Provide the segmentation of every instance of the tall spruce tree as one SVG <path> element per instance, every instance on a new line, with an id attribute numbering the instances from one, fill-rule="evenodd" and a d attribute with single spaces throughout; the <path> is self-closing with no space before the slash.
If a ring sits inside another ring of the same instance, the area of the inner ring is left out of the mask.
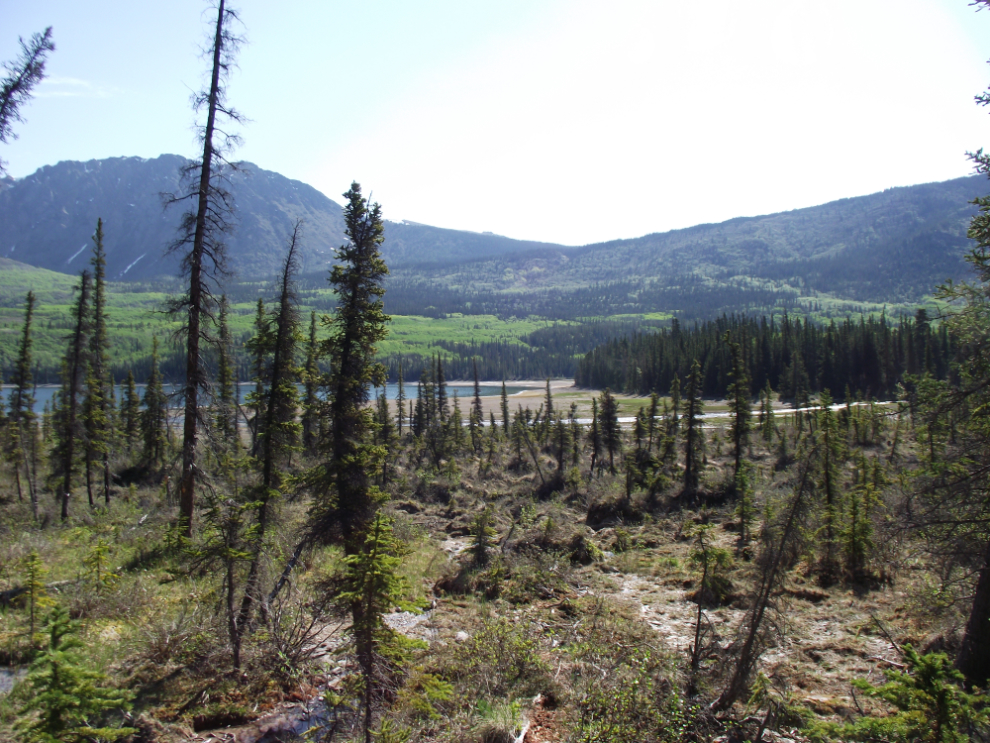
<path id="1" fill-rule="evenodd" d="M 377 343 L 386 337 L 389 318 L 383 311 L 384 278 L 389 272 L 379 250 L 384 238 L 384 227 L 379 204 L 369 204 L 362 195 L 360 185 L 355 182 L 344 195 L 347 201 L 344 211 L 346 244 L 339 248 L 329 281 L 337 294 L 338 304 L 332 315 L 323 320 L 331 335 L 322 346 L 332 368 L 328 380 L 330 427 L 329 445 L 323 469 L 323 488 L 317 503 L 313 527 L 317 536 L 327 538 L 339 531 L 348 555 L 359 551 L 364 543 L 364 533 L 374 514 L 377 489 L 371 485 L 371 478 L 378 466 L 378 454 L 370 439 L 372 411 L 365 408 L 371 384 L 382 386 L 385 381 L 384 366 L 374 362 Z"/>
<path id="2" fill-rule="evenodd" d="M 69 513 L 69 505 L 79 452 L 76 443 L 84 441 L 85 429 L 80 420 L 80 402 L 88 357 L 88 344 L 90 328 L 90 274 L 84 270 L 80 277 L 80 284 L 73 311 L 73 331 L 69 339 L 69 344 L 63 364 L 62 383 L 59 403 L 57 447 L 53 458 L 57 461 L 58 471 L 61 480 L 59 498 L 61 506 L 61 520 L 67 520 Z"/>
<path id="3" fill-rule="evenodd" d="M 121 428 L 125 441 L 126 448 L 130 451 L 140 438 L 141 412 L 141 403 L 132 369 L 130 368 L 124 385 L 121 409 Z"/>
<path id="4" fill-rule="evenodd" d="M 737 480 L 741 470 L 744 451 L 748 445 L 752 411 L 750 399 L 751 395 L 750 381 L 746 366 L 742 344 L 732 341 L 728 331 L 724 338 L 730 347 L 732 355 L 731 383 L 728 388 L 729 406 L 731 415 L 730 434 L 733 443 L 734 461 L 733 479 Z"/>
<path id="5" fill-rule="evenodd" d="M 87 486 L 91 493 L 90 470 L 95 467 L 99 472 L 104 500 L 108 505 L 110 497 L 110 457 L 113 438 L 113 407 L 110 400 L 112 385 L 110 373 L 106 301 L 106 258 L 103 244 L 104 236 L 102 219 L 98 219 L 96 230 L 93 236 L 93 255 L 91 261 L 93 268 L 93 295 L 91 315 L 90 349 L 85 407 Z"/>
<path id="6" fill-rule="evenodd" d="M 254 324 L 254 334 L 245 344 L 252 357 L 252 367 L 254 383 L 254 390 L 247 395 L 246 403 L 252 414 L 250 427 L 251 433 L 251 444 L 250 451 L 252 456 L 258 455 L 260 429 L 262 422 L 265 399 L 266 380 L 268 372 L 267 363 L 272 343 L 270 320 L 264 304 L 264 299 L 259 297 L 257 301 Z"/>
<path id="7" fill-rule="evenodd" d="M 815 433 L 818 445 L 816 449 L 818 456 L 818 484 L 823 497 L 822 552 L 818 570 L 821 581 L 827 585 L 833 582 L 838 578 L 841 541 L 843 502 L 838 469 L 844 456 L 844 449 L 835 415 L 831 408 L 832 398 L 826 389 L 821 394 L 817 416 L 817 429 Z"/>
<path id="8" fill-rule="evenodd" d="M 397 434 L 400 440 L 402 437 L 405 416 L 404 409 L 406 398 L 404 382 L 404 373 L 402 360 L 401 357 L 398 364 L 397 381 L 396 408 L 396 416 Z"/>
<path id="9" fill-rule="evenodd" d="M 32 322 L 36 299 L 33 291 L 29 291 L 26 298 L 25 309 L 25 316 L 14 374 L 12 380 L 14 386 L 10 394 L 7 443 L 6 452 L 7 458 L 12 466 L 19 500 L 23 500 L 22 471 L 27 482 L 32 510 L 36 521 L 38 517 L 38 508 L 37 495 L 31 475 L 29 456 L 30 437 L 34 436 L 35 419 L 34 408 L 32 364 Z"/>
<path id="10" fill-rule="evenodd" d="M 472 411 L 479 424 L 484 421 L 483 412 L 483 408 L 477 362 L 477 358 L 472 358 L 473 381 L 474 385 L 473 390 Z"/>
<path id="11" fill-rule="evenodd" d="M 600 397 L 599 410 L 599 423 L 602 442 L 608 454 L 610 473 L 615 474 L 615 456 L 620 452 L 622 445 L 621 430 L 619 424 L 617 403 L 609 388 L 605 388 Z"/>
<path id="12" fill-rule="evenodd" d="M 511 421 L 510 418 L 509 406 L 505 379 L 502 380 L 500 399 L 500 406 L 502 418 L 502 424 L 503 436 L 507 437 Z"/>
<path id="13" fill-rule="evenodd" d="M 589 428 L 587 437 L 591 450 L 591 457 L 589 473 L 589 478 L 595 474 L 596 466 L 601 469 L 601 458 L 603 443 L 603 437 L 600 422 L 598 398 L 592 398 L 592 419 Z"/>
<path id="14" fill-rule="evenodd" d="M 436 399 L 436 407 L 439 420 L 441 424 L 446 422 L 449 413 L 448 396 L 445 376 L 442 359 L 439 352 L 436 357 L 436 362 L 435 366 L 436 372 L 436 383 L 435 387 Z"/>
<path id="15" fill-rule="evenodd" d="M 695 359 L 691 368 L 686 387 L 686 398 L 684 418 L 684 440 L 685 456 L 684 479 L 684 490 L 690 494 L 698 490 L 700 472 L 702 467 L 704 444 L 703 434 L 701 426 L 701 416 L 703 412 L 701 367 L 699 361 Z"/>
<path id="16" fill-rule="evenodd" d="M 188 280 L 188 292 L 169 302 L 170 311 L 181 318 L 186 347 L 181 480 L 179 484 L 179 524 L 181 532 L 188 537 L 192 535 L 198 455 L 200 393 L 205 392 L 208 379 L 202 345 L 213 342 L 211 323 L 217 304 L 217 284 L 226 271 L 226 252 L 222 236 L 231 228 L 232 198 L 223 186 L 224 170 L 230 165 L 225 155 L 239 139 L 217 123 L 240 121 L 240 116 L 226 101 L 226 84 L 240 40 L 230 29 L 239 17 L 223 0 L 218 0 L 216 20 L 208 53 L 211 63 L 210 85 L 194 97 L 194 110 L 206 109 L 206 119 L 199 131 L 203 149 L 201 158 L 182 169 L 188 188 L 185 193 L 167 197 L 167 203 L 189 203 L 193 205 L 182 217 L 178 236 L 169 251 L 180 254 L 183 274 Z"/>
<path id="17" fill-rule="evenodd" d="M 318 364 L 319 352 L 319 346 L 317 340 L 317 324 L 316 311 L 311 311 L 310 317 L 309 331 L 306 346 L 306 357 L 303 369 L 304 401 L 301 420 L 302 424 L 302 442 L 304 451 L 311 456 L 316 456 L 320 435 L 320 402 L 318 394 L 320 382 L 320 373 Z"/>
<path id="18" fill-rule="evenodd" d="M 168 444 L 168 400 L 163 387 L 159 366 L 159 345 L 157 336 L 154 336 L 149 376 L 146 384 L 144 398 L 144 408 L 142 412 L 141 427 L 143 443 L 143 451 L 142 458 L 149 472 L 160 478 L 164 476 Z"/>

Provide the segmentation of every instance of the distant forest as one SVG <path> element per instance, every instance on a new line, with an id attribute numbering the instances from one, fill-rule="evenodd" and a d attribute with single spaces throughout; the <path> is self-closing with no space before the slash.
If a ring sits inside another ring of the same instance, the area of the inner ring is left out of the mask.
<path id="1" fill-rule="evenodd" d="M 886 318 L 833 321 L 824 325 L 784 315 L 783 319 L 730 316 L 684 328 L 675 319 L 669 329 L 612 340 L 596 348 L 580 362 L 574 379 L 579 386 L 610 389 L 635 394 L 668 393 L 675 379 L 686 380 L 695 358 L 702 368 L 702 394 L 711 397 L 725 397 L 731 381 L 732 355 L 731 343 L 740 343 L 754 391 L 769 386 L 785 399 L 804 402 L 811 393 L 829 390 L 835 399 L 892 397 L 910 376 L 927 374 L 938 379 L 945 379 L 955 349 L 944 325 L 933 326 L 923 308 L 913 318 L 891 323 Z"/>

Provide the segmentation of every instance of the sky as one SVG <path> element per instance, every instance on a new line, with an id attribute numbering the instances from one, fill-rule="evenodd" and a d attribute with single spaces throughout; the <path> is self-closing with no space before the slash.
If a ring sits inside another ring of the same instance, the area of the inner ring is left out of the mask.
<path id="1" fill-rule="evenodd" d="M 681 0 L 417 0 L 280 0 L 237 0 L 245 41 L 227 89 L 230 103 L 250 120 L 238 129 L 244 141 L 234 156 L 310 184 L 337 202 L 354 179 L 380 203 L 385 217 L 574 246 L 803 207 L 895 187 L 956 178 L 973 172 L 965 153 L 990 144 L 989 111 L 975 106 L 972 98 L 990 85 L 990 11 L 977 12 L 964 0 L 835 0 L 829 4 L 775 0 L 685 2 Z M 0 145 L 0 156 L 15 179 L 58 161 L 174 153 L 194 157 L 197 150 L 190 96 L 206 82 L 207 62 L 200 56 L 216 14 L 201 0 L 31 0 L 0 0 L 0 61 L 16 57 L 18 40 L 51 24 L 57 48 L 12 143 Z"/>

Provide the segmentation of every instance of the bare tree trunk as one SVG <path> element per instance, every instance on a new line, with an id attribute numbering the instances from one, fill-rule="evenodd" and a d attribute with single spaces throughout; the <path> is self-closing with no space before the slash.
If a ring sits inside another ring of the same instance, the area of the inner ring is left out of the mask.
<path id="1" fill-rule="evenodd" d="M 220 88 L 221 59 L 224 40 L 223 26 L 225 0 L 219 0 L 217 20 L 213 48 L 213 63 L 208 103 L 208 114 L 203 139 L 204 148 L 201 167 L 192 251 L 188 261 L 190 275 L 187 328 L 187 358 L 182 455 L 182 470 L 179 488 L 179 531 L 188 538 L 192 536 L 197 445 L 198 441 L 198 393 L 201 383 L 200 345 L 202 316 L 204 307 L 203 264 L 207 227 L 206 221 L 210 205 L 211 174 L 214 154 L 213 139 Z"/>

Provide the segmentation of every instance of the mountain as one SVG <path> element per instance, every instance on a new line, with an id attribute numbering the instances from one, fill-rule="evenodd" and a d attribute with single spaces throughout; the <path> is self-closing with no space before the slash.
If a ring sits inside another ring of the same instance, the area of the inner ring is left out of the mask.
<path id="1" fill-rule="evenodd" d="M 456 305 L 493 304 L 499 296 L 504 304 L 524 296 L 531 307 L 540 301 L 562 306 L 568 302 L 585 310 L 566 317 L 688 309 L 698 316 L 785 304 L 798 298 L 817 297 L 867 303 L 917 302 L 943 280 L 967 278 L 971 273 L 964 257 L 972 242 L 965 235 L 975 207 L 969 202 L 989 189 L 985 177 L 973 176 L 944 182 L 889 189 L 884 192 L 771 215 L 745 218 L 575 248 L 547 248 L 432 268 L 428 273 L 413 267 L 395 270 L 393 282 L 444 303 L 444 312 L 465 311 Z"/>
<path id="2" fill-rule="evenodd" d="M 164 252 L 174 238 L 182 207 L 162 208 L 162 193 L 180 193 L 180 169 L 189 161 L 177 155 L 164 155 L 150 160 L 134 157 L 62 163 L 42 168 L 26 178 L 0 181 L 0 256 L 61 272 L 76 273 L 84 264 L 98 217 L 104 220 L 108 277 L 117 280 L 138 280 L 176 274 L 178 259 Z M 305 220 L 301 270 L 308 272 L 326 271 L 336 247 L 344 241 L 342 207 L 312 187 L 245 162 L 230 177 L 229 189 L 236 203 L 236 227 L 227 240 L 230 265 L 239 279 L 267 279 L 275 274 L 296 218 Z M 410 223 L 388 223 L 383 251 L 389 265 L 399 266 L 425 260 L 447 262 L 533 249 L 542 245 L 493 235 L 441 229 Z"/>
<path id="3" fill-rule="evenodd" d="M 966 236 L 973 198 L 988 191 L 985 179 L 974 176 L 944 182 L 905 187 L 788 212 L 746 218 L 574 248 L 404 222 L 387 222 L 383 254 L 392 271 L 387 298 L 390 310 L 399 314 L 493 313 L 508 316 L 540 315 L 565 319 L 676 310 L 687 316 L 788 305 L 809 298 L 871 303 L 908 303 L 920 301 L 938 282 L 970 275 L 963 257 L 971 243 Z M 181 208 L 163 209 L 161 194 L 179 191 L 179 171 L 189 161 L 173 154 L 152 159 L 120 158 L 48 165 L 26 178 L 0 181 L 0 256 L 63 273 L 76 273 L 84 264 L 97 218 L 104 218 L 109 277 L 121 282 L 176 274 L 177 259 L 163 251 L 174 238 Z M 305 219 L 301 270 L 320 288 L 335 247 L 344 242 L 341 206 L 310 186 L 243 162 L 229 181 L 237 208 L 236 229 L 228 238 L 229 262 L 236 278 L 247 282 L 270 279 L 278 266 L 295 219 Z"/>

